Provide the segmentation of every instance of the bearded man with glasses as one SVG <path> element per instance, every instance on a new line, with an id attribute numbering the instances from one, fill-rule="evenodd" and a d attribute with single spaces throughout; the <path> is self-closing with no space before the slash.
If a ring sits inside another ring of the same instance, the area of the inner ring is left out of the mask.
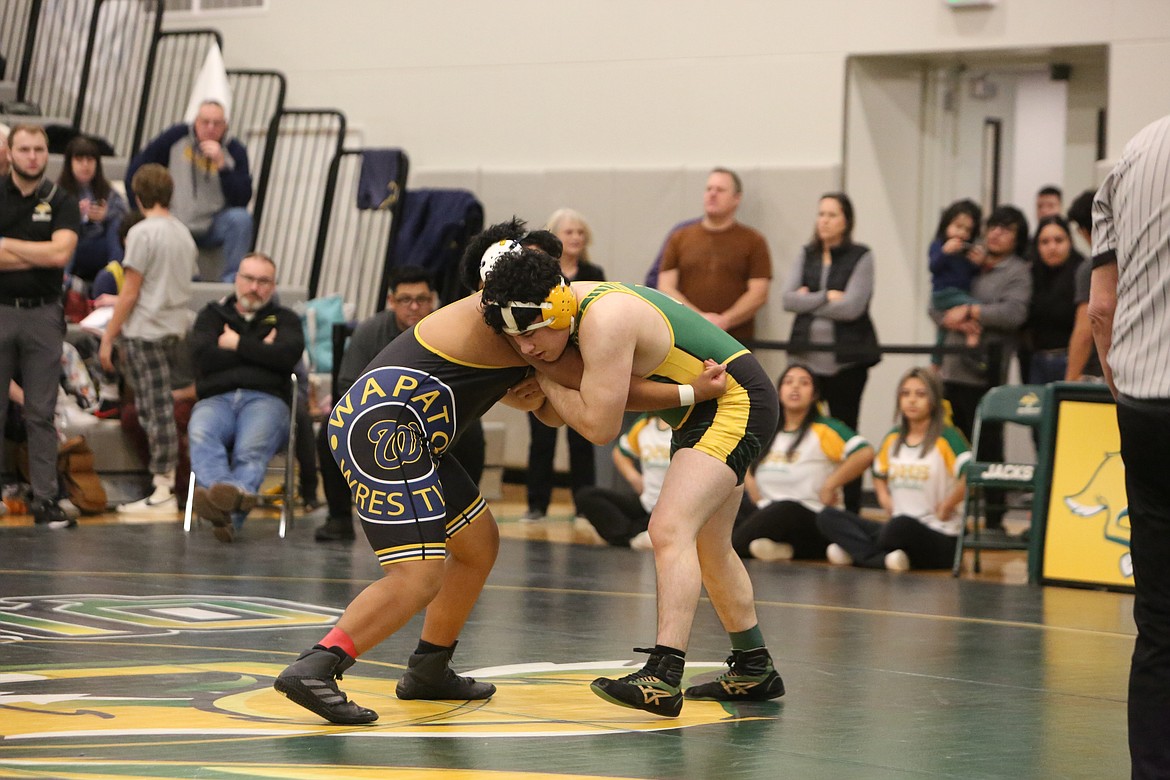
<path id="1" fill-rule="evenodd" d="M 255 252 L 244 256 L 234 280 L 235 292 L 223 300 L 206 305 L 198 314 L 189 339 L 196 378 L 197 400 L 188 427 L 191 467 L 197 480 L 192 502 L 195 513 L 211 523 L 217 540 L 230 543 L 253 507 L 268 463 L 286 443 L 291 393 L 290 376 L 305 347 L 299 315 L 275 302 L 277 265 L 269 256 Z"/>

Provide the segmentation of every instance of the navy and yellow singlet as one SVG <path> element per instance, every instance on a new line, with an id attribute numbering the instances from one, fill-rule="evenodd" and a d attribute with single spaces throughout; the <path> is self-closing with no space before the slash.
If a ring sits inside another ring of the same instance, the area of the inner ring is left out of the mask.
<path id="1" fill-rule="evenodd" d="M 448 450 L 466 424 L 478 418 L 529 372 L 527 366 L 487 366 L 456 360 L 425 344 L 413 327 L 387 345 L 335 405 L 327 422 L 329 447 L 353 493 L 354 505 L 381 564 L 445 557 L 445 540 L 475 520 L 487 508 L 476 486 Z"/>

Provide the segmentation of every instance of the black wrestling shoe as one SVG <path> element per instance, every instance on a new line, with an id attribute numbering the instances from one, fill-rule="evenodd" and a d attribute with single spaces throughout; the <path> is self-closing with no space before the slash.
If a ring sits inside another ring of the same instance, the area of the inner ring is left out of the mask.
<path id="1" fill-rule="evenodd" d="M 747 651 L 735 651 L 726 659 L 729 669 L 711 682 L 687 688 L 683 694 L 686 699 L 725 701 L 763 701 L 783 696 L 785 692 L 783 681 L 774 668 L 771 657 L 766 648 L 760 648 Z"/>
<path id="2" fill-rule="evenodd" d="M 331 516 L 326 519 L 325 523 L 316 530 L 314 537 L 317 542 L 334 541 L 351 541 L 355 539 L 355 534 L 352 518 L 336 518 Z"/>
<path id="3" fill-rule="evenodd" d="M 448 666 L 455 650 L 451 648 L 427 653 L 413 653 L 409 658 L 407 670 L 396 686 L 396 694 L 399 699 L 410 700 L 485 700 L 494 695 L 496 688 L 493 684 L 477 681 L 470 677 L 459 676 Z"/>
<path id="4" fill-rule="evenodd" d="M 679 717 L 683 703 L 683 697 L 679 686 L 668 682 L 669 679 L 680 679 L 685 659 L 675 655 L 652 654 L 652 650 L 635 648 L 635 652 L 651 652 L 650 658 L 641 670 L 617 679 L 597 678 L 591 684 L 591 690 L 600 697 L 614 704 L 641 710 L 665 717 Z"/>
<path id="5" fill-rule="evenodd" d="M 335 724 L 352 725 L 369 723 L 378 719 L 377 713 L 348 700 L 346 695 L 340 691 L 333 679 L 342 679 L 342 673 L 354 664 L 356 660 L 338 648 L 326 649 L 318 645 L 303 653 L 274 680 L 274 688 L 295 703 Z"/>

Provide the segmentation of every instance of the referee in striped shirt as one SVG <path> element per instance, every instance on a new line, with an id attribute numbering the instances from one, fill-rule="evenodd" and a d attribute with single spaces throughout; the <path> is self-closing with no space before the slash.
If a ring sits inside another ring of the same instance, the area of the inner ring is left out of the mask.
<path id="1" fill-rule="evenodd" d="M 1136 591 L 1134 614 L 1138 634 L 1132 659 L 1128 701 L 1129 739 L 1133 778 L 1170 777 L 1170 565 L 1170 481 L 1166 465 L 1170 464 L 1170 115 L 1144 128 L 1128 143 L 1119 162 L 1100 187 L 1093 204 L 1093 268 L 1089 313 L 1105 376 L 1116 399 L 1131 526 L 1131 549 Z"/>

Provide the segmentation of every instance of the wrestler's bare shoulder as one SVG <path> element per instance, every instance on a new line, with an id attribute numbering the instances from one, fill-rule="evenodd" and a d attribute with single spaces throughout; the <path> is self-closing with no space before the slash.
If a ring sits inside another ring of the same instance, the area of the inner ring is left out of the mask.
<path id="1" fill-rule="evenodd" d="M 459 361 L 484 366 L 501 367 L 526 365 L 503 336 L 492 331 L 483 320 L 479 294 L 475 293 L 444 306 L 423 319 L 417 327 L 418 338 L 432 349 Z"/>

